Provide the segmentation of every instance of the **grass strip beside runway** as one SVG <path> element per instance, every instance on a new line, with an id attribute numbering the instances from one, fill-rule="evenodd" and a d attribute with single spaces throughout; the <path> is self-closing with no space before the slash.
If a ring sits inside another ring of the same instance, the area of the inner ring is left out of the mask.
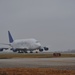
<path id="1" fill-rule="evenodd" d="M 15 54 L 13 53 L 13 54 L 10 54 L 10 53 L 9 54 L 0 54 L 0 59 L 10 59 L 10 58 L 53 58 L 54 57 L 55 58 L 55 56 L 53 56 L 53 54 L 33 54 L 33 53 L 32 54 L 25 54 L 23 53 L 23 54 L 21 53 L 21 54 L 19 54 L 17 53 L 17 54 Z M 61 54 L 61 56 L 60 57 L 75 57 L 75 54 Z M 57 56 L 56 56 L 57 57 Z"/>

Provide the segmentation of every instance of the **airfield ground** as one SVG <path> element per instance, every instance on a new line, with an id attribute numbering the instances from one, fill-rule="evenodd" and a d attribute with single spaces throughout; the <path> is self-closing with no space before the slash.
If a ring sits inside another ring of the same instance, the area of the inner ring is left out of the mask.
<path id="1" fill-rule="evenodd" d="M 61 56 L 59 57 L 54 57 L 53 54 L 48 53 L 46 54 L 39 54 L 41 53 L 35 54 L 36 53 L 32 54 L 12 54 L 8 53 L 10 54 L 0 54 L 0 75 L 75 75 L 75 54 L 61 54 Z"/>
<path id="2" fill-rule="evenodd" d="M 0 75 L 75 75 L 75 70 L 60 70 L 48 68 L 6 68 L 2 69 L 1 67 L 0 71 Z"/>
<path id="3" fill-rule="evenodd" d="M 4 59 L 15 58 L 57 58 L 59 56 L 54 57 L 56 56 L 53 56 L 53 53 L 25 53 L 27 54 L 23 53 L 18 54 L 20 53 L 3 53 L 5 54 L 0 54 L 0 59 Z M 75 57 L 75 53 L 68 53 L 64 54 L 66 53 L 61 53 L 60 59 L 62 56 L 63 58 L 68 57 Z"/>

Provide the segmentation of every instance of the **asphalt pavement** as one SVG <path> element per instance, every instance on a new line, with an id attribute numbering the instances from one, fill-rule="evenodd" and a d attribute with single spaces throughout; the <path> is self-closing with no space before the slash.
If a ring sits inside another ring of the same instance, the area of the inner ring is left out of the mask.
<path id="1" fill-rule="evenodd" d="M 0 59 L 0 68 L 21 68 L 19 67 L 24 68 L 52 68 L 65 69 L 74 69 L 75 71 L 75 58 L 14 58 L 12 59 Z"/>

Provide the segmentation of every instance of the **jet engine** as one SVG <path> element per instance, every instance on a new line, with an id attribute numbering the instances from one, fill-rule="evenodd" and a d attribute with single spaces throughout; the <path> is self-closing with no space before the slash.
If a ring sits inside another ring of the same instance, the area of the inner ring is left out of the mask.
<path id="1" fill-rule="evenodd" d="M 17 49 L 11 48 L 10 50 L 14 51 L 12 52 L 17 52 Z"/>
<path id="2" fill-rule="evenodd" d="M 0 48 L 0 51 L 3 51 L 3 48 Z"/>
<path id="3" fill-rule="evenodd" d="M 40 52 L 44 51 L 42 50 L 44 49 L 39 49 Z"/>
<path id="4" fill-rule="evenodd" d="M 48 47 L 44 47 L 45 52 L 46 51 L 50 49 Z"/>

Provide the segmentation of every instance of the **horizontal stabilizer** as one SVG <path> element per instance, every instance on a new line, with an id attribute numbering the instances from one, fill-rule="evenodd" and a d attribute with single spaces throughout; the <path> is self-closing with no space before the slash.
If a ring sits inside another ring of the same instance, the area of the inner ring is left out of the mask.
<path id="1" fill-rule="evenodd" d="M 11 46 L 11 44 L 1 43 L 0 44 L 4 45 L 8 45 Z"/>

